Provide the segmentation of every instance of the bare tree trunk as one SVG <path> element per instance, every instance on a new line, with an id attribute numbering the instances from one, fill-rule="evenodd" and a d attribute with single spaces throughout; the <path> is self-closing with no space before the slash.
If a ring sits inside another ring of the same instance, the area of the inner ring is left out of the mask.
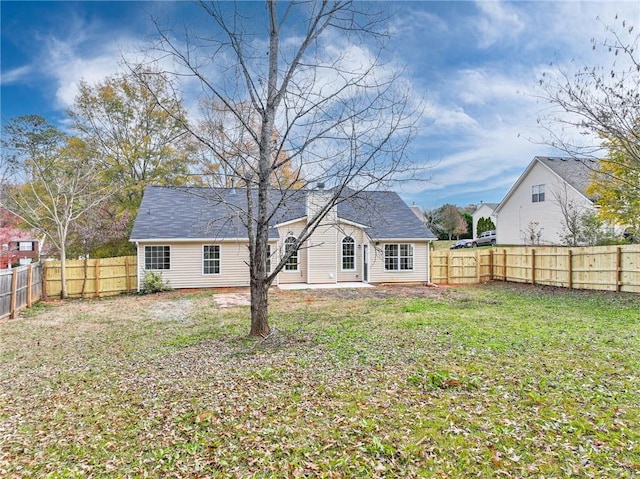
<path id="1" fill-rule="evenodd" d="M 66 271 L 66 249 L 65 244 L 63 241 L 61 244 L 60 253 L 61 275 L 61 290 L 60 295 L 61 299 L 66 299 L 68 294 L 67 292 Z"/>
<path id="2" fill-rule="evenodd" d="M 251 283 L 251 321 L 250 336 L 255 337 L 265 337 L 272 331 L 268 323 L 268 293 L 269 283 L 264 279 L 260 279 L 252 278 Z"/>

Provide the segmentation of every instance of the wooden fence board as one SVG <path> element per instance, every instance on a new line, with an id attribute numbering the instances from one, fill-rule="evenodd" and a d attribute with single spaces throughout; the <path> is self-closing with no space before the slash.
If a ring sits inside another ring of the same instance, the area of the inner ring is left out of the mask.
<path id="1" fill-rule="evenodd" d="M 81 260 L 66 260 L 67 286 L 68 297 L 94 297 L 115 295 L 125 292 L 132 292 L 137 290 L 137 256 Z M 60 294 L 61 288 L 60 276 L 61 268 L 59 261 L 46 261 L 45 266 L 45 288 L 48 296 L 56 296 Z"/>
<path id="2" fill-rule="evenodd" d="M 14 318 L 20 310 L 30 306 L 36 301 L 40 299 L 42 292 L 41 274 L 42 266 L 39 262 L 28 265 L 0 271 L 0 318 Z"/>
<path id="3" fill-rule="evenodd" d="M 491 279 L 571 288 L 633 292 L 640 293 L 640 245 L 624 245 L 620 246 L 586 247 L 573 248 L 561 247 L 511 247 L 473 250 L 441 250 L 432 251 L 431 264 L 431 281 L 437 284 L 468 284 L 489 281 Z"/>

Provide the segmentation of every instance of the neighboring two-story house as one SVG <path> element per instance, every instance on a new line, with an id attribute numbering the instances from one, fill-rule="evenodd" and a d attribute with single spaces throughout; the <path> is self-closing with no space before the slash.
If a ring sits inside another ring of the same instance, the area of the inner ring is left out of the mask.
<path id="1" fill-rule="evenodd" d="M 40 250 L 43 242 L 42 239 L 38 239 L 33 232 L 16 228 L 16 226 L 19 222 L 19 218 L 8 210 L 0 207 L 0 269 L 5 269 L 20 264 L 27 264 L 37 260 L 40 254 Z"/>
<path id="2" fill-rule="evenodd" d="M 503 245 L 541 244 L 554 245 L 562 243 L 565 221 L 561 206 L 569 204 L 578 211 L 595 211 L 596 207 L 592 199 L 587 195 L 586 190 L 591 181 L 591 177 L 598 165 L 596 160 L 537 156 L 531 162 L 494 211 L 497 221 L 497 243 Z"/>

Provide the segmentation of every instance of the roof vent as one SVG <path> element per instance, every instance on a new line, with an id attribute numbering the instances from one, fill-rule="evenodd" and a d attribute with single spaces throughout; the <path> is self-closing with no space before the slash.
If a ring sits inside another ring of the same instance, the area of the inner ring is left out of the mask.
<path id="1" fill-rule="evenodd" d="M 321 190 L 325 188 L 325 183 L 318 183 L 317 185 L 317 189 Z"/>

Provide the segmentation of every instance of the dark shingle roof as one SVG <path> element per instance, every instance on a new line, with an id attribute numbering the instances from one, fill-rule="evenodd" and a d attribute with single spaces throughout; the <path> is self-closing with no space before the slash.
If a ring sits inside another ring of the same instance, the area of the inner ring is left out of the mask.
<path id="1" fill-rule="evenodd" d="M 150 239 L 227 239 L 247 237 L 245 220 L 242 214 L 247 208 L 246 190 L 218 188 L 173 188 L 152 186 L 147 187 L 131 234 L 131 241 Z M 338 205 L 338 218 L 367 226 L 366 231 L 372 239 L 435 239 L 434 235 L 414 214 L 396 193 L 384 191 L 366 191 L 346 196 Z M 277 203 L 282 203 L 276 210 L 271 224 L 273 225 L 305 217 L 307 190 L 286 191 L 284 199 L 281 192 L 272 189 L 270 196 L 273 211 Z M 273 227 L 270 231 L 270 238 L 278 238 L 277 230 Z M 253 204 L 257 203 L 256 191 L 252 191 Z"/>
<path id="2" fill-rule="evenodd" d="M 538 156 L 537 159 L 549 168 L 570 185 L 586 197 L 588 197 L 586 190 L 590 183 L 594 172 L 598 167 L 598 162 L 595 160 L 583 158 L 549 157 L 542 157 Z"/>

